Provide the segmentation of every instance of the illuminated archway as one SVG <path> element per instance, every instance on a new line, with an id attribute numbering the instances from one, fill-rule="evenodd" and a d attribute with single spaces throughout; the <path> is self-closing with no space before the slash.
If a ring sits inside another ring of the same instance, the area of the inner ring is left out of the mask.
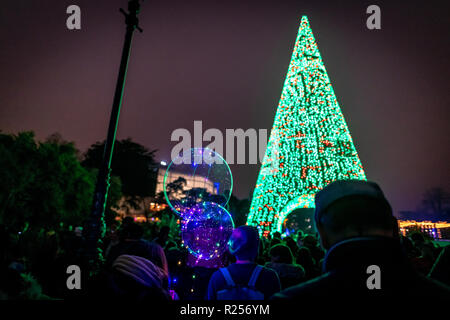
<path id="1" fill-rule="evenodd" d="M 286 219 L 289 214 L 297 209 L 302 208 L 309 208 L 311 209 L 315 208 L 314 203 L 314 195 L 303 195 L 291 201 L 280 211 L 279 216 L 279 217 L 275 231 L 282 233 L 282 228 L 284 220 Z"/>

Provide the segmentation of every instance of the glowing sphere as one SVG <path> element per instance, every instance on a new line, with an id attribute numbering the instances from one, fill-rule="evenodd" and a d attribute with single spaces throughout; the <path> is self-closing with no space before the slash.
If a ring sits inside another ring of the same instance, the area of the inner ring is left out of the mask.
<path id="1" fill-rule="evenodd" d="M 204 202 L 213 202 L 222 206 L 226 205 L 231 195 L 233 183 L 231 171 L 228 165 L 221 155 L 207 148 L 193 148 L 185 154 L 180 153 L 169 165 L 164 176 L 163 185 L 164 194 L 167 202 L 174 212 L 181 216 L 195 206 Z"/>
<path id="2" fill-rule="evenodd" d="M 234 223 L 232 218 L 226 209 L 215 203 L 205 202 L 197 204 L 186 210 L 183 215 L 183 221 L 181 222 L 182 240 L 183 244 L 188 250 L 192 254 L 199 259 L 204 260 L 208 260 L 219 257 L 227 250 L 227 244 L 230 236 L 234 228 Z"/>

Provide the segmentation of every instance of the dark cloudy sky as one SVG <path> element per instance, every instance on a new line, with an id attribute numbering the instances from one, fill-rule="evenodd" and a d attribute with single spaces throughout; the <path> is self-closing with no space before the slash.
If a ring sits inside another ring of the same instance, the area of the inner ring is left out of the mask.
<path id="1" fill-rule="evenodd" d="M 158 149 L 157 160 L 168 160 L 174 143 L 170 141 L 171 132 L 179 127 L 193 131 L 193 120 L 202 120 L 204 129 L 217 128 L 225 132 L 225 128 L 271 128 L 301 17 L 307 14 L 333 86 L 368 177 L 380 184 L 396 211 L 416 208 L 425 189 L 434 186 L 450 187 L 449 118 L 450 97 L 448 84 L 449 68 L 449 16 L 443 1 L 232 1 L 179 1 L 160 0 L 144 2 L 139 21 L 145 33 L 135 34 L 117 138 L 131 137 L 136 141 L 152 149 Z M 34 130 L 40 140 L 57 131 L 67 140 L 75 141 L 78 148 L 84 152 L 93 142 L 105 139 L 123 41 L 124 21 L 118 9 L 127 5 L 125 0 L 100 0 L 42 1 L 4 0 L 0 9 L 0 130 L 12 134 L 24 130 Z M 254 189 L 259 165 L 231 165 L 238 197 L 246 197 Z M 66 7 L 71 4 L 80 5 L 82 14 L 82 30 L 69 32 L 66 27 Z M 381 6 L 382 30 L 371 31 L 366 28 L 366 9 L 371 3 Z"/>

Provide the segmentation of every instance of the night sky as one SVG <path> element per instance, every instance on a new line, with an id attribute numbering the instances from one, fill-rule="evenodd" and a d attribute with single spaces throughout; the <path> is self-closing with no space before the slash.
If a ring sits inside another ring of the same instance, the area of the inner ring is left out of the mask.
<path id="1" fill-rule="evenodd" d="M 415 209 L 419 204 L 424 190 L 434 186 L 450 187 L 449 116 L 450 98 L 448 82 L 449 68 L 449 15 L 443 1 L 308 1 L 219 1 L 158 1 L 144 1 L 139 22 L 145 33 L 135 33 L 118 133 L 118 139 L 130 137 L 151 149 L 158 149 L 157 160 L 170 160 L 170 149 L 176 144 L 169 139 L 173 130 L 184 127 L 193 133 L 193 120 L 203 120 L 203 129 L 271 128 L 302 14 L 307 15 L 334 89 L 368 178 L 379 183 L 396 211 Z M 32 129 L 40 140 L 57 131 L 84 152 L 92 143 L 105 139 L 126 26 L 118 8 L 127 6 L 126 0 L 98 0 L 44 1 L 4 0 L 0 10 L 0 130 L 9 134 Z M 249 196 L 256 182 L 259 165 L 232 165 L 236 196 L 241 198 Z M 381 8 L 382 29 L 374 31 L 366 29 L 366 7 L 377 3 Z M 66 28 L 66 8 L 72 3 L 81 7 L 81 31 L 71 31 Z"/>

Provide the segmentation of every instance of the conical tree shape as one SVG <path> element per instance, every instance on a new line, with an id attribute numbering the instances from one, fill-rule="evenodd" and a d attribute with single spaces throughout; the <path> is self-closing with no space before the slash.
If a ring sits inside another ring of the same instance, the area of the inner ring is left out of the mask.
<path id="1" fill-rule="evenodd" d="M 289 213 L 298 208 L 314 208 L 314 194 L 333 181 L 343 179 L 366 179 L 362 166 L 326 71 L 311 29 L 307 17 L 303 15 L 290 64 L 285 81 L 270 137 L 255 188 L 248 218 L 246 224 L 257 226 L 261 234 L 266 236 L 276 231 L 281 231 L 282 223 Z"/>

